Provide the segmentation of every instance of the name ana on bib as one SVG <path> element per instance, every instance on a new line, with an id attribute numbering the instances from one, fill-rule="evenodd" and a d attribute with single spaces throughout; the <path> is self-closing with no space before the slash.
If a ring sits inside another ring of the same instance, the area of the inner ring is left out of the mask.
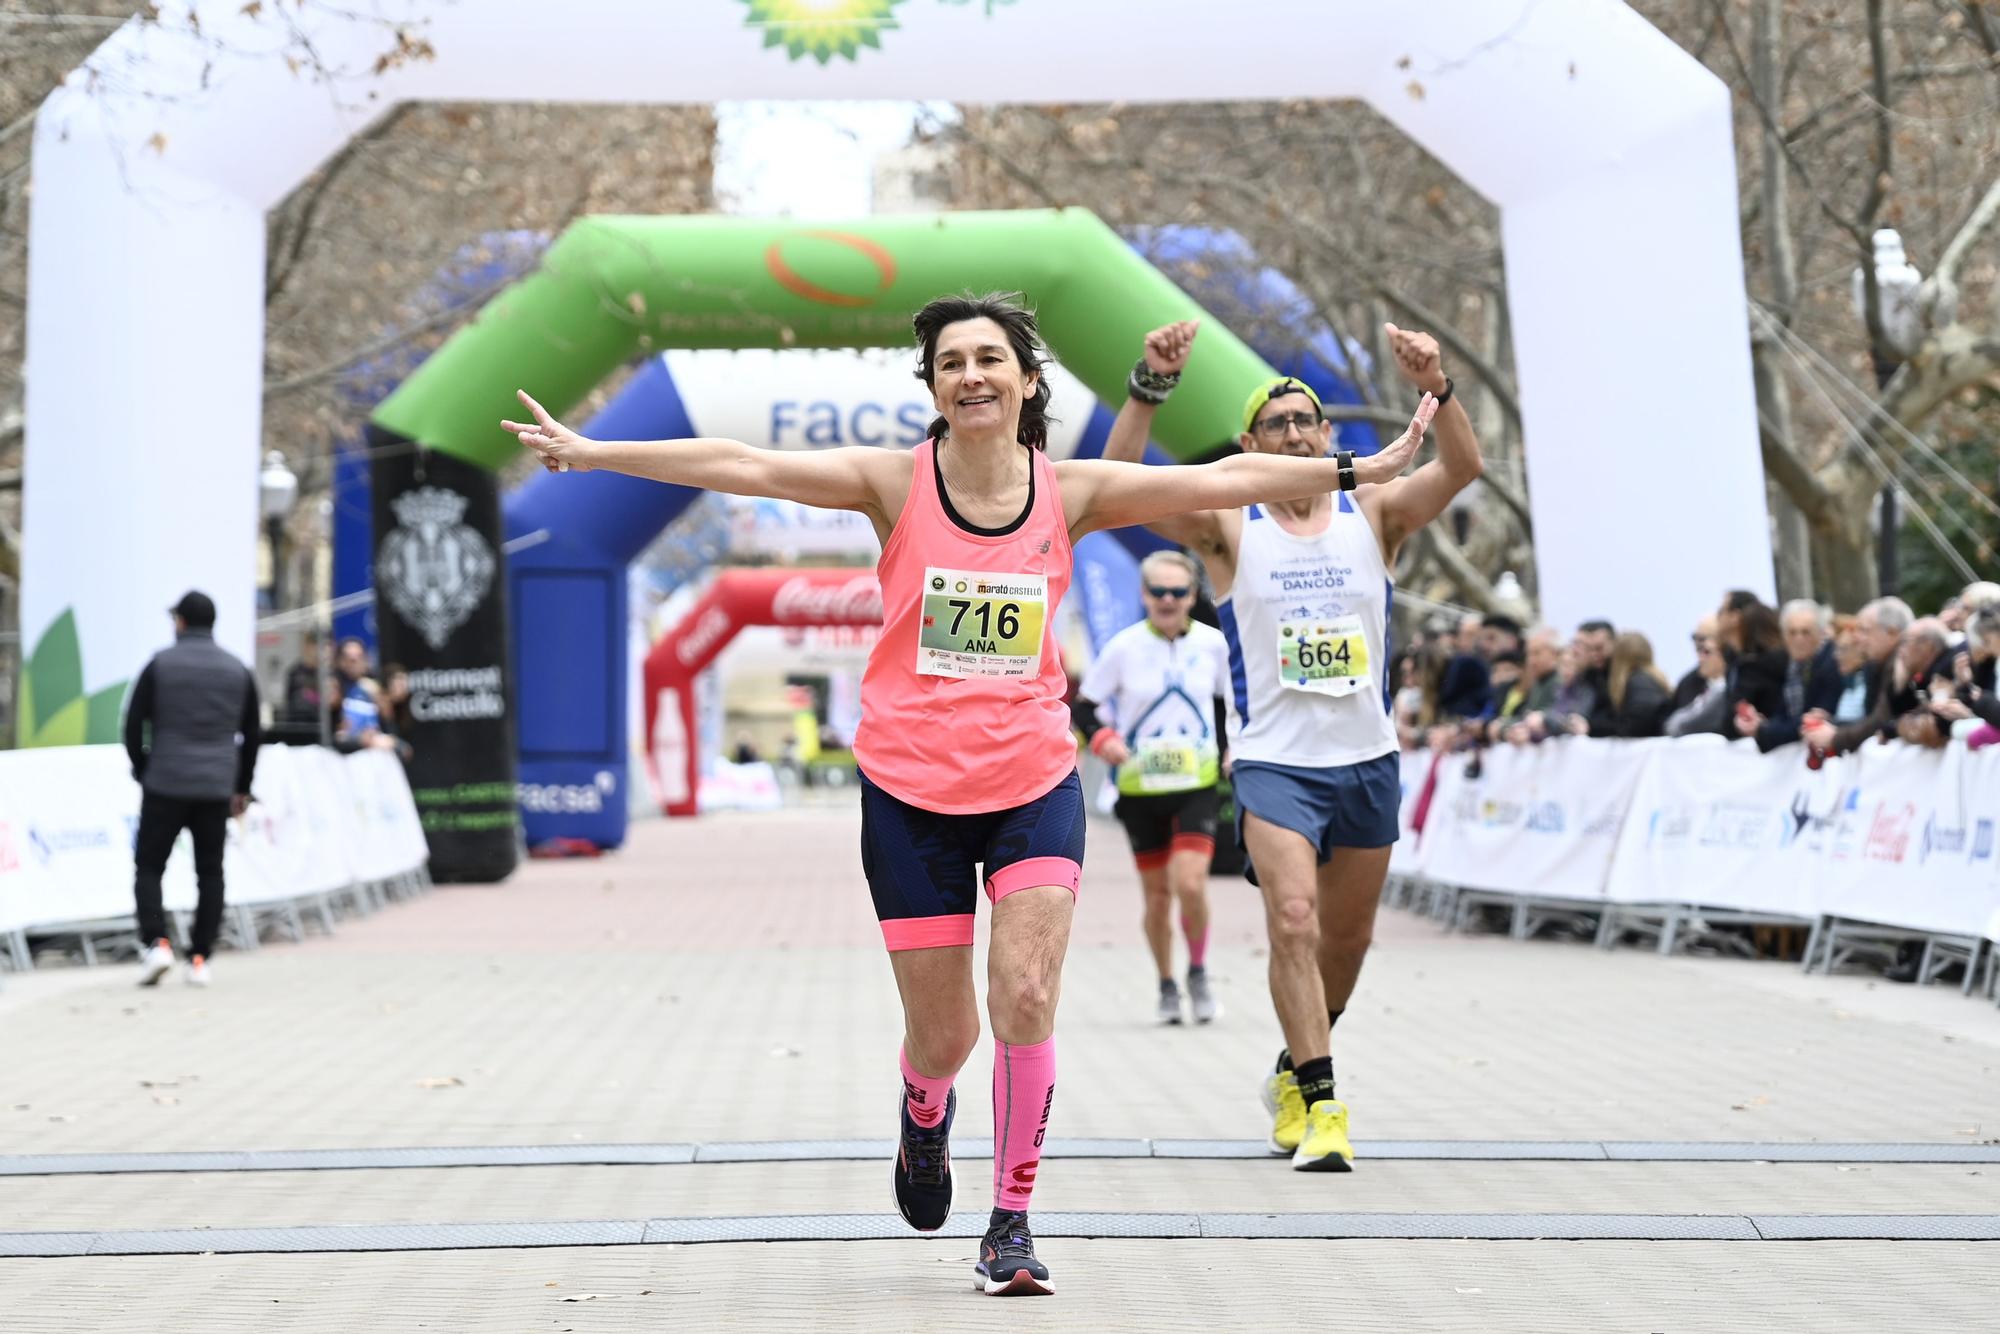
<path id="1" fill-rule="evenodd" d="M 925 571 L 916 672 L 923 676 L 1028 678 L 1039 673 L 1047 605 L 1047 579 L 1045 575 L 976 572 L 929 567 Z"/>
<path id="2" fill-rule="evenodd" d="M 1307 618 L 1283 620 L 1278 623 L 1276 648 L 1280 682 L 1285 688 L 1335 697 L 1350 695 L 1368 686 L 1371 677 L 1366 636 L 1358 614 L 1326 619 Z"/>

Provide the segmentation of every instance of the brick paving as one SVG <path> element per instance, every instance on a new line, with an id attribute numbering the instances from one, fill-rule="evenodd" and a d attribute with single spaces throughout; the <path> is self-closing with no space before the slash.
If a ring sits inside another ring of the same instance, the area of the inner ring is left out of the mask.
<path id="1" fill-rule="evenodd" d="M 10 977 L 0 996 L 0 1153 L 886 1138 L 892 1129 L 898 1010 L 858 867 L 856 813 L 836 808 L 636 826 L 631 848 L 606 860 L 531 864 L 507 886 L 445 888 L 305 943 L 221 957 L 213 990 L 133 990 L 128 967 Z M 1062 1296 L 993 1313 L 964 1287 L 964 1242 L 908 1242 L 0 1261 L 0 1329 L 517 1329 L 758 1326 L 784 1317 L 812 1328 L 871 1327 L 923 1296 L 958 1324 L 1154 1329 L 1200 1317 L 1227 1329 L 1295 1325 L 1298 1308 L 1271 1299 L 1294 1274 L 1311 1271 L 1359 1327 L 1447 1329 L 1856 1328 L 1886 1320 L 2000 1324 L 1974 1275 L 2000 1276 L 2000 1246 L 1976 1243 L 1050 1242 Z M 1857 978 L 1802 978 L 1792 969 L 1441 934 L 1428 922 L 1386 911 L 1357 1003 L 1341 1027 L 1337 1056 L 1358 1139 L 2000 1141 L 2000 1011 L 1935 987 L 1916 993 Z M 1048 1169 L 1037 1202 L 1052 1210 L 1711 1213 L 2000 1213 L 2000 1165 L 1374 1162 L 1347 1178 L 1297 1178 L 1271 1162 L 1068 1161 Z M 0 1231 L 883 1211 L 882 1163 L 807 1163 L 0 1178 Z M 1097 822 L 1062 1000 L 1057 1137 L 1256 1139 L 1265 1132 L 1255 1084 L 1279 1040 L 1262 984 L 1261 915 L 1249 886 L 1217 879 L 1210 963 L 1229 1013 L 1203 1030 L 1154 1027 L 1134 875 L 1115 826 Z M 962 1077 L 960 1134 L 989 1135 L 983 1050 Z M 982 1208 L 981 1165 L 966 1164 L 960 1208 Z"/>

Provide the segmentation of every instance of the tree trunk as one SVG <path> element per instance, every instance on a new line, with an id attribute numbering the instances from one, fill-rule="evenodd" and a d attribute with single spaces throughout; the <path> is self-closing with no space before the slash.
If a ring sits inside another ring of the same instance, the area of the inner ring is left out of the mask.
<path id="1" fill-rule="evenodd" d="M 1773 522 L 1776 585 L 1779 602 L 1815 596 L 1813 551 L 1810 530 L 1804 515 L 1779 486 L 1770 483 L 1767 490 Z"/>
<path id="2" fill-rule="evenodd" d="M 1877 595 L 1877 573 L 1873 535 L 1861 541 L 1822 540 L 1815 544 L 1814 550 L 1824 571 L 1821 586 L 1821 598 L 1832 605 L 1836 611 L 1853 612 Z"/>
<path id="3" fill-rule="evenodd" d="M 1813 552 L 1819 576 L 1818 591 L 1821 600 L 1831 604 L 1836 611 L 1852 612 L 1879 594 L 1874 524 L 1879 488 L 1872 477 L 1864 476 L 1848 462 L 1831 467 L 1824 478 L 1833 502 L 1815 519 L 1808 518 L 1813 532 Z"/>

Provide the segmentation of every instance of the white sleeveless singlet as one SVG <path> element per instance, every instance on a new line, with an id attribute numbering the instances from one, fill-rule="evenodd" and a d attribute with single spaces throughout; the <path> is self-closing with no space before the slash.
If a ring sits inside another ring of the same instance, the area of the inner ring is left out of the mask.
<path id="1" fill-rule="evenodd" d="M 1260 761 L 1312 769 L 1358 764 L 1398 750 L 1398 739 L 1388 711 L 1388 619 L 1393 587 L 1373 528 L 1349 492 L 1335 493 L 1327 526 L 1314 537 L 1293 536 L 1261 505 L 1246 509 L 1232 590 L 1216 607 L 1229 652 L 1230 749 L 1237 761 Z"/>

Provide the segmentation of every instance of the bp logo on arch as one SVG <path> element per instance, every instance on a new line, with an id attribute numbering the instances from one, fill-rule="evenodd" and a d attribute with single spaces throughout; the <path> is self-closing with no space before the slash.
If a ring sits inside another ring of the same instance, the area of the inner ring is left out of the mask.
<path id="1" fill-rule="evenodd" d="M 783 46 L 792 61 L 809 56 L 824 66 L 837 55 L 854 61 L 863 47 L 880 48 L 880 33 L 898 27 L 891 11 L 904 0 L 745 0 L 750 10 L 746 25 L 764 32 L 764 47 Z"/>
<path id="2" fill-rule="evenodd" d="M 881 33 L 899 28 L 892 11 L 906 0 L 742 0 L 749 8 L 746 26 L 763 31 L 765 48 L 783 47 L 792 61 L 808 56 L 825 66 L 836 56 L 855 61 L 864 47 L 881 49 Z M 1018 0 L 938 0 L 942 4 L 957 8 L 981 8 L 991 18 L 998 7 L 1013 5 Z"/>

